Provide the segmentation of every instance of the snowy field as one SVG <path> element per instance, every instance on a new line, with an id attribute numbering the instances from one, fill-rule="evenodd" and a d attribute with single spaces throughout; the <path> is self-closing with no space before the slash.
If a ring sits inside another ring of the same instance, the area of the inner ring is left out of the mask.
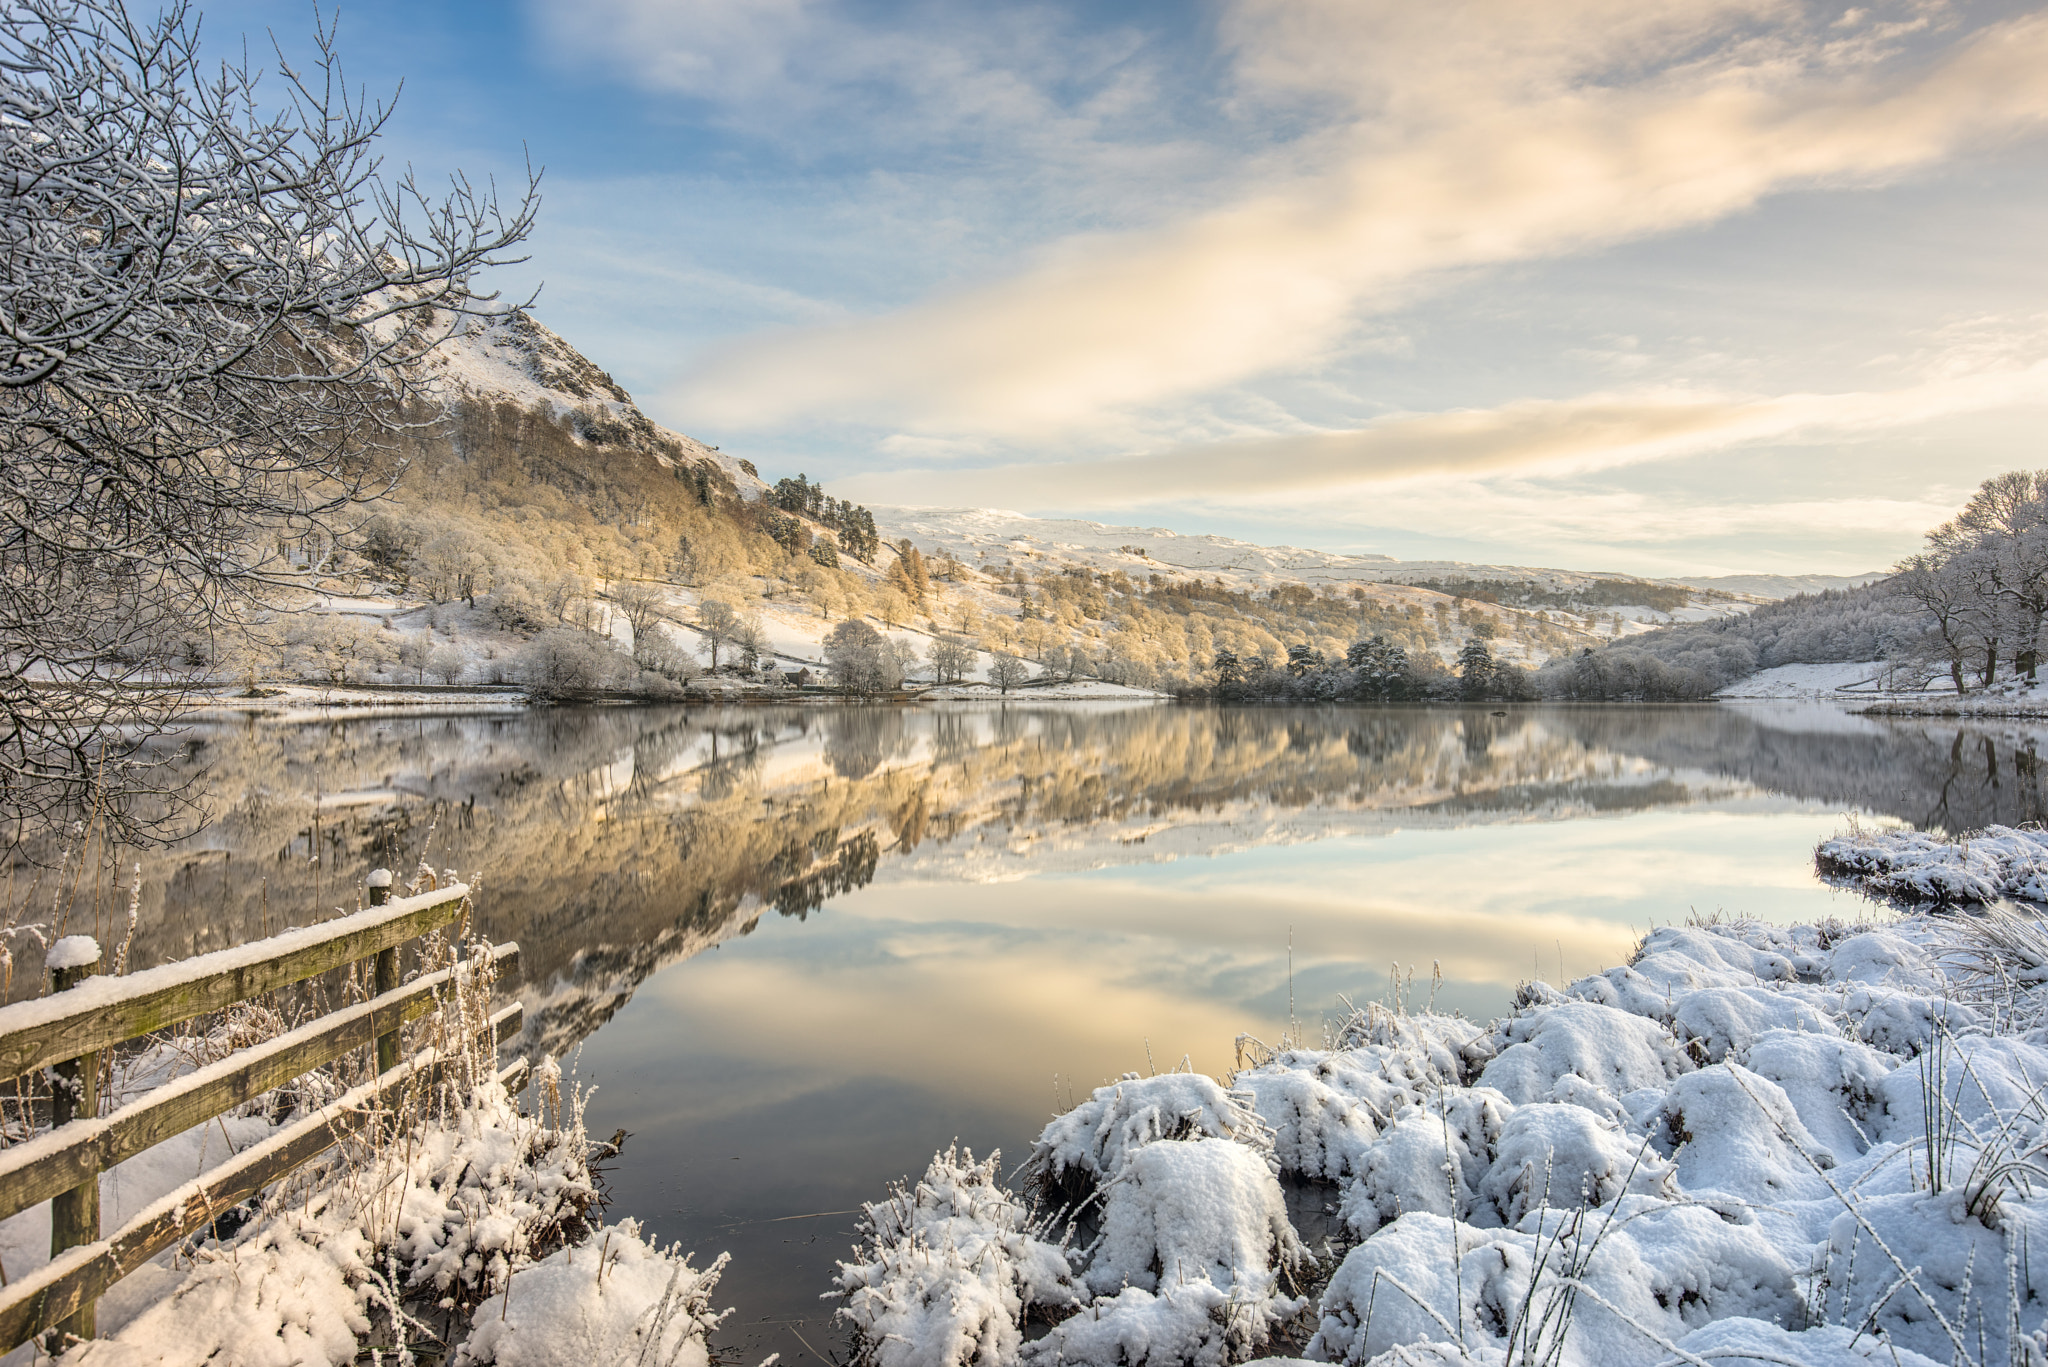
<path id="1" fill-rule="evenodd" d="M 1716 696 L 1726 699 L 1800 699 L 1823 698 L 1866 701 L 1880 695 L 1879 681 L 1884 669 L 1883 662 L 1800 664 L 1786 665 L 1760 671 L 1721 690 Z"/>

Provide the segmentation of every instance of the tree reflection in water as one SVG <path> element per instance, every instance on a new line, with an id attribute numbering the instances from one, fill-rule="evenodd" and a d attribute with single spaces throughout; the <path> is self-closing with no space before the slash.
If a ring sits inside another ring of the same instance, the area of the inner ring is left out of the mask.
<path id="1" fill-rule="evenodd" d="M 220 947 L 354 905 L 354 885 L 371 866 L 429 864 L 483 877 L 483 928 L 523 946 L 533 1046 L 560 1049 L 595 1028 L 657 967 L 748 930 L 763 913 L 807 917 L 893 860 L 915 857 L 920 878 L 1026 876 L 1054 850 L 1071 866 L 1151 861 L 1228 840 L 1291 839 L 1425 825 L 1461 826 L 1673 808 L 1752 795 L 1777 795 L 1865 809 L 1945 832 L 2044 817 L 2038 727 L 1848 717 L 1824 707 L 1729 706 L 1472 709 L 1257 709 L 1009 703 L 918 707 L 561 709 L 518 715 L 299 723 L 257 720 L 195 727 L 182 762 L 207 768 L 216 822 L 189 843 L 145 857 L 143 920 L 135 957 L 143 965 Z"/>

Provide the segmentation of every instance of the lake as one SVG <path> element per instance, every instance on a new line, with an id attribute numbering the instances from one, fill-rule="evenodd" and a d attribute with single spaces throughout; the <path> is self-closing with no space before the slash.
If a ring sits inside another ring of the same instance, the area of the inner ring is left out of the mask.
<path id="1" fill-rule="evenodd" d="M 1232 1068 L 1238 1036 L 1316 1038 L 1349 998 L 1495 1015 L 1522 979 L 1564 981 L 1623 960 L 1644 928 L 1697 914 L 1800 920 L 1871 915 L 1870 904 L 1816 882 L 1810 851 L 1852 818 L 1952 831 L 2042 818 L 2041 725 L 1855 718 L 1823 705 L 1269 709 L 1019 702 L 891 707 L 619 708 L 313 722 L 257 719 L 192 727 L 180 762 L 207 770 L 218 820 L 193 841 L 146 858 L 139 965 L 205 952 L 355 904 L 355 885 L 371 867 L 428 863 L 478 879 L 482 929 L 522 945 L 527 1051 L 557 1053 L 592 1087 L 590 1130 L 632 1136 L 610 1178 L 614 1210 L 703 1255 L 734 1254 L 718 1300 L 739 1308 L 720 1340 L 736 1359 L 820 1360 L 841 1345 L 821 1296 L 854 1239 L 855 1210 L 955 1140 L 1018 1162 L 1047 1117 L 1126 1070 Z"/>

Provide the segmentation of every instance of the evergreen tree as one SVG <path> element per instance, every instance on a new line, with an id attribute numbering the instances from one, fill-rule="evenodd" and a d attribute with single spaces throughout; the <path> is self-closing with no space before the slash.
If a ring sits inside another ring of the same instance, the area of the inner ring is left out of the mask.
<path id="1" fill-rule="evenodd" d="M 1499 682 L 1499 668 L 1485 642 L 1475 637 L 1466 642 L 1458 657 L 1459 673 L 1462 695 L 1469 699 L 1480 699 L 1494 696 Z"/>

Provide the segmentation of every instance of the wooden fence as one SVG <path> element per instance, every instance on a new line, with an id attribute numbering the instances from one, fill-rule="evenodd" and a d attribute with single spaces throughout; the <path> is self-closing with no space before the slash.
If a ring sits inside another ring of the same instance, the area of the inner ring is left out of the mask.
<path id="1" fill-rule="evenodd" d="M 0 1220 L 47 1200 L 51 1204 L 52 1260 L 29 1276 L 9 1276 L 0 1295 L 0 1353 L 40 1334 L 92 1338 L 98 1296 L 167 1247 L 212 1225 L 215 1219 L 371 1122 L 408 1086 L 435 1079 L 459 1057 L 430 1047 L 400 1061 L 401 1027 L 433 1011 L 467 968 L 460 963 L 400 985 L 399 950 L 406 942 L 450 924 L 463 912 L 469 889 L 461 883 L 391 902 L 389 873 L 371 874 L 370 908 L 336 920 L 122 977 L 96 976 L 97 964 L 58 968 L 50 995 L 0 1008 L 0 1080 L 51 1069 L 51 1128 L 0 1152 Z M 100 1116 L 97 1089 L 103 1050 L 365 960 L 371 961 L 375 995 L 169 1082 Z M 99 1182 L 101 1172 L 359 1048 L 375 1047 L 376 1077 L 158 1199 L 109 1235 L 100 1231 Z M 493 1012 L 478 1034 L 490 1033 L 493 1047 L 519 1031 L 522 1013 L 516 1004 Z M 494 949 L 502 987 L 517 973 L 517 945 Z M 523 1062 L 498 1074 L 514 1087 L 524 1082 Z"/>

